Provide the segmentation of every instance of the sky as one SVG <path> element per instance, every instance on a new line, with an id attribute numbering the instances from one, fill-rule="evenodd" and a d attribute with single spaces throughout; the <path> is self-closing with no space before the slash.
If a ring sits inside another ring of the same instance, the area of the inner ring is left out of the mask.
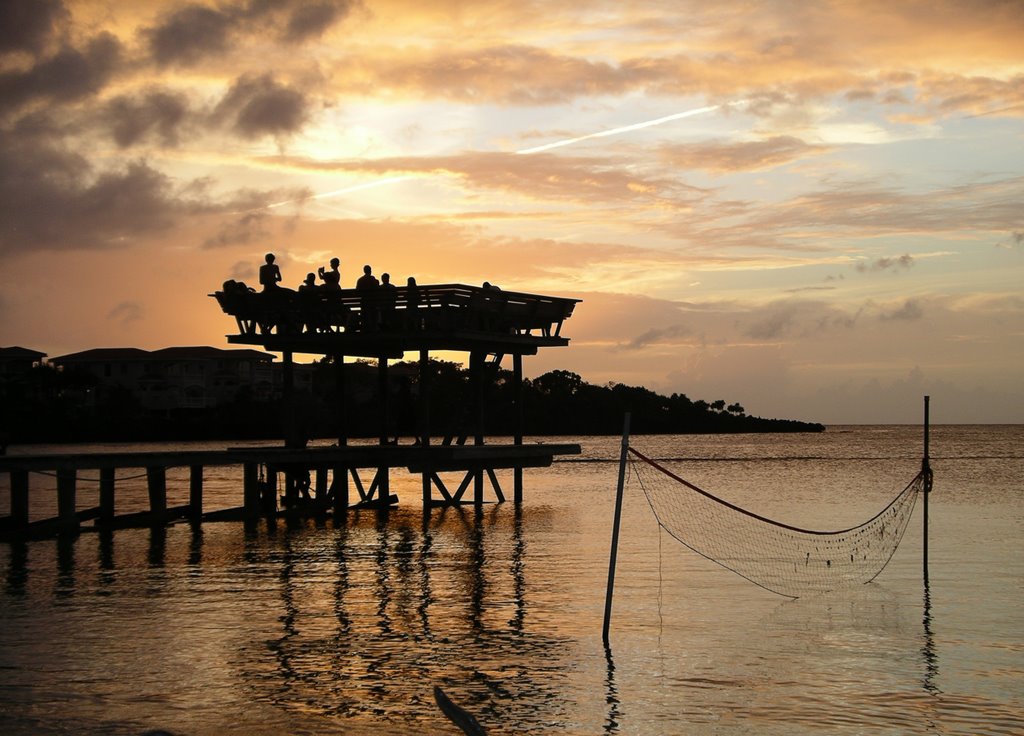
<path id="1" fill-rule="evenodd" d="M 497 283 L 501 288 L 583 299 L 563 330 L 572 344 L 525 359 L 527 376 L 564 368 L 595 384 L 624 383 L 709 401 L 740 402 L 750 414 L 835 423 L 918 423 L 928 393 L 935 423 L 1024 423 L 1024 3 L 1014 0 L 685 1 L 227 0 L 218 3 L 6 0 L 0 6 L 0 343 L 39 350 L 53 357 L 95 347 L 225 346 L 235 324 L 208 295 L 229 277 L 254 282 L 265 252 L 274 252 L 289 287 L 337 255 L 344 285 L 352 286 L 365 263 L 399 283 Z"/>

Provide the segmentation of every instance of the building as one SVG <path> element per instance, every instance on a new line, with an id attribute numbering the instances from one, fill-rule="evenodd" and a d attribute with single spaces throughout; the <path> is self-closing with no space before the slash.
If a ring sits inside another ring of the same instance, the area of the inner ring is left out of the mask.
<path id="1" fill-rule="evenodd" d="M 214 407 L 247 395 L 256 401 L 268 401 L 280 397 L 282 381 L 280 376 L 281 366 L 272 364 L 275 358 L 273 354 L 251 349 L 227 350 L 211 347 L 172 347 L 151 351 L 134 348 L 99 348 L 53 358 L 49 362 L 61 371 L 73 371 L 91 376 L 97 383 L 92 403 L 119 390 L 126 390 L 140 401 L 143 407 L 150 410 L 199 409 Z M 295 366 L 296 390 L 309 390 L 312 384 L 312 366 Z"/>
<path id="2" fill-rule="evenodd" d="M 47 353 L 16 346 L 11 347 L 0 347 L 0 381 L 6 381 L 22 377 L 31 370 L 31 368 L 41 363 Z"/>

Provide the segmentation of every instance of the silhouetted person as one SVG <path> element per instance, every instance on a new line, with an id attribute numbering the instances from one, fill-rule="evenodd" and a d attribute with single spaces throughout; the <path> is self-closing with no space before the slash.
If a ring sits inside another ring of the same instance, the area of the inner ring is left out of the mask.
<path id="1" fill-rule="evenodd" d="M 421 326 L 421 319 L 419 314 L 419 310 L 421 302 L 421 295 L 417 284 L 415 278 L 410 276 L 407 280 L 406 293 L 406 327 L 410 329 L 419 329 Z"/>
<path id="2" fill-rule="evenodd" d="M 275 263 L 275 257 L 272 253 L 268 253 L 265 257 L 266 262 L 259 270 L 259 280 L 264 292 L 278 288 L 278 284 L 282 279 L 281 273 L 279 268 Z"/>
<path id="3" fill-rule="evenodd" d="M 316 282 L 316 275 L 313 273 L 308 273 L 304 281 L 298 288 L 298 292 L 307 292 L 314 291 L 318 289 Z"/>
<path id="4" fill-rule="evenodd" d="M 382 325 L 389 328 L 393 326 L 397 297 L 397 288 L 390 282 L 390 273 L 382 273 L 381 280 L 379 298 Z"/>
<path id="5" fill-rule="evenodd" d="M 372 275 L 372 269 L 370 265 L 365 265 L 363 269 L 363 275 L 356 281 L 356 290 L 369 290 L 377 288 L 379 285 L 377 278 Z"/>
<path id="6" fill-rule="evenodd" d="M 339 269 L 340 261 L 337 257 L 331 259 L 330 264 L 330 270 L 326 270 L 322 267 L 319 268 L 319 275 L 321 280 L 323 280 L 323 288 L 330 290 L 341 290 L 340 284 L 341 276 Z"/>
<path id="7" fill-rule="evenodd" d="M 362 325 L 364 330 L 373 330 L 377 328 L 378 318 L 377 302 L 379 285 L 377 278 L 372 275 L 372 269 L 370 265 L 364 265 L 363 274 L 357 281 L 356 289 L 362 292 L 361 301 Z"/>
<path id="8" fill-rule="evenodd" d="M 499 291 L 502 289 L 496 285 L 494 285 L 487 281 L 482 283 L 482 289 L 487 290 Z"/>

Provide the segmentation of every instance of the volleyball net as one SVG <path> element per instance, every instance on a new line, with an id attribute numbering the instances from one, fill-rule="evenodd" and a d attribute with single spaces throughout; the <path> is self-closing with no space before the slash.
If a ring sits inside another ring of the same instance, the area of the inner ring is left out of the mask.
<path id="1" fill-rule="evenodd" d="M 794 598 L 869 582 L 877 577 L 886 566 L 903 538 L 919 495 L 929 488 L 932 473 L 926 466 L 877 514 L 857 526 L 835 531 L 820 531 L 800 528 L 766 518 L 720 498 L 687 481 L 632 447 L 628 447 L 630 475 L 638 481 L 660 527 L 682 544 L 702 556 L 770 591 Z"/>

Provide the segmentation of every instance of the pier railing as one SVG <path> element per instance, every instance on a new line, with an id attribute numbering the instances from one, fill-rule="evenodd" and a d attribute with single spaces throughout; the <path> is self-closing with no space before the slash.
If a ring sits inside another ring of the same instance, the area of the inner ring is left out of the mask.
<path id="1" fill-rule="evenodd" d="M 439 284 L 364 291 L 353 289 L 331 291 L 324 288 L 298 292 L 279 288 L 256 293 L 243 286 L 215 292 L 211 296 L 216 298 L 223 311 L 234 318 L 241 335 L 397 331 L 428 331 L 447 332 L 463 330 L 500 334 L 559 336 L 564 320 L 570 317 L 579 299 L 555 297 L 454 284 Z"/>

